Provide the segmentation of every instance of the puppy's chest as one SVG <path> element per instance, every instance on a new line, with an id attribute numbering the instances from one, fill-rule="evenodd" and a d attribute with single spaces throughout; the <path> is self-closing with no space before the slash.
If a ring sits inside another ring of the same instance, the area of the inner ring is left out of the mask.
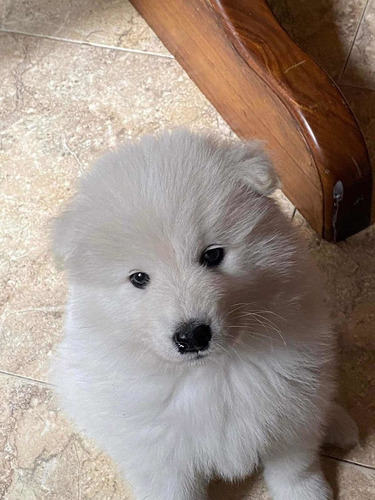
<path id="1" fill-rule="evenodd" d="M 163 427 L 176 446 L 180 445 L 184 455 L 191 454 L 191 461 L 200 461 L 207 466 L 226 477 L 231 478 L 238 477 L 249 472 L 257 464 L 259 455 L 263 450 L 266 440 L 266 429 L 273 411 L 271 406 L 266 413 L 265 409 L 268 405 L 264 398 L 260 400 L 253 384 L 246 381 L 216 378 L 205 380 L 187 380 L 175 389 L 172 397 L 165 404 L 155 421 Z"/>

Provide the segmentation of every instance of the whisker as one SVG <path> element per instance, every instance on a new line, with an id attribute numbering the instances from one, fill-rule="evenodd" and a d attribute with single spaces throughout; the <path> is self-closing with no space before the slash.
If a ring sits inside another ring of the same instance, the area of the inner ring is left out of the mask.
<path id="1" fill-rule="evenodd" d="M 270 310 L 253 310 L 255 311 L 250 311 L 250 315 L 252 312 L 257 313 L 270 314 L 279 318 L 285 321 L 286 321 L 286 318 L 275 312 Z M 247 312 L 243 313 L 246 314 L 246 313 Z"/>
<path id="2" fill-rule="evenodd" d="M 258 332 L 259 331 L 250 330 L 248 325 L 234 325 L 226 327 L 229 328 L 235 328 L 242 329 L 244 333 L 254 335 L 256 335 L 263 338 L 267 338 L 269 339 L 271 338 L 270 335 L 264 335 Z M 231 334 L 228 335 L 231 336 Z M 233 336 L 232 336 L 233 338 L 235 337 Z"/>
<path id="3" fill-rule="evenodd" d="M 279 327 L 271 320 L 258 312 L 241 312 L 238 316 L 238 318 L 249 320 L 253 319 L 259 323 L 265 330 L 271 329 L 277 333 L 284 344 L 287 345 L 284 337 Z M 261 311 L 264 312 L 273 312 L 271 311 Z"/>
<path id="4" fill-rule="evenodd" d="M 243 331 L 247 338 L 250 338 L 256 340 L 265 344 L 271 344 L 272 346 L 272 337 L 268 335 L 263 335 L 257 332 L 251 331 L 253 330 L 248 330 L 244 329 Z M 229 333 L 228 338 L 231 339 L 236 342 L 236 343 L 245 347 L 249 347 L 248 346 L 243 340 L 240 336 L 236 336 Z"/>
<path id="5" fill-rule="evenodd" d="M 149 345 L 141 354 L 140 356 L 137 360 L 138 363 L 142 358 L 151 348 Z"/>
<path id="6" fill-rule="evenodd" d="M 252 303 L 236 303 L 232 305 L 233 309 L 228 313 L 227 314 L 226 316 L 228 316 L 233 313 L 246 306 L 250 306 L 255 304 L 255 302 L 250 302 Z"/>
<path id="7" fill-rule="evenodd" d="M 287 345 L 284 336 L 283 336 L 281 331 L 274 322 L 272 322 L 269 318 L 265 318 L 265 317 L 257 313 L 246 313 L 246 316 L 254 318 L 257 321 L 266 329 L 268 327 L 275 331 L 280 337 L 284 344 L 285 345 Z"/>

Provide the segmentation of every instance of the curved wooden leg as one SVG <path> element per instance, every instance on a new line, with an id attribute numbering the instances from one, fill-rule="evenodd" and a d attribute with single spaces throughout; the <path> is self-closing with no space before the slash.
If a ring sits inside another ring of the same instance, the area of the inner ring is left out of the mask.
<path id="1" fill-rule="evenodd" d="M 370 161 L 361 132 L 349 107 L 335 84 L 317 64 L 295 44 L 280 26 L 264 0 L 166 0 L 159 2 L 152 0 L 130 0 L 174 56 L 231 127 L 240 137 L 265 139 L 268 143 L 268 149 L 283 183 L 284 192 L 317 232 L 326 239 L 337 242 L 370 225 L 372 181 Z"/>

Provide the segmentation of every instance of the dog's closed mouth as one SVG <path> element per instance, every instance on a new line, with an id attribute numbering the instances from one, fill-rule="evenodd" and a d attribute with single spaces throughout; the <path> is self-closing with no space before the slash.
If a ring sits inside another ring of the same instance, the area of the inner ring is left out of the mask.
<path id="1" fill-rule="evenodd" d="M 202 354 L 198 352 L 196 356 L 195 355 L 195 359 L 202 359 L 208 357 L 208 355 L 206 354 Z"/>
<path id="2" fill-rule="evenodd" d="M 189 355 L 184 354 L 183 358 L 189 363 L 191 363 L 199 360 L 200 361 L 209 358 L 209 354 L 201 353 L 203 352 L 198 351 L 198 352 L 187 354 Z"/>

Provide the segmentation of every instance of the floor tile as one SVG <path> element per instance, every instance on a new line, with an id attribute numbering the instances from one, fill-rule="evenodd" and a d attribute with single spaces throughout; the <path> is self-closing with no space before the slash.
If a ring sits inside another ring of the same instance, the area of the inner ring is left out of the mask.
<path id="1" fill-rule="evenodd" d="M 259 473 L 235 484 L 226 483 L 220 480 L 214 481 L 210 484 L 209 491 L 208 500 L 248 500 L 252 499 L 263 500 L 272 500 L 268 492 L 264 481 L 261 474 Z"/>
<path id="2" fill-rule="evenodd" d="M 330 459 L 322 459 L 323 471 L 333 490 L 335 500 L 370 500 L 375 497 L 375 470 L 368 469 Z"/>
<path id="3" fill-rule="evenodd" d="M 0 67 L 3 100 L 0 112 L 0 180 L 5 203 L 1 205 L 0 234 L 0 303 L 2 308 L 0 346 L 0 369 L 45 380 L 50 353 L 59 336 L 62 322 L 61 314 L 65 296 L 63 276 L 56 271 L 51 258 L 48 237 L 52 217 L 56 215 L 62 203 L 71 196 L 76 180 L 92 161 L 107 149 L 114 147 L 127 138 L 170 126 L 183 125 L 198 129 L 218 129 L 223 134 L 231 134 L 227 126 L 174 60 L 132 54 L 27 37 L 0 34 L 0 59 L 7 62 Z"/>
<path id="4" fill-rule="evenodd" d="M 338 79 L 343 69 L 365 5 L 366 0 L 273 0 L 267 0 L 279 21 L 297 44 L 320 65 L 334 79 Z"/>
<path id="5" fill-rule="evenodd" d="M 106 455 L 95 448 L 93 444 L 77 435 L 58 410 L 56 402 L 50 389 L 42 386 L 2 375 L 0 375 L 0 498 L 8 500 L 49 500 L 53 498 L 64 500 L 96 499 L 133 500 L 129 487 L 120 478 L 114 465 Z"/>
<path id="6" fill-rule="evenodd" d="M 363 89 L 346 86 L 341 85 L 341 89 L 353 112 L 359 124 L 366 142 L 373 168 L 373 177 L 375 180 L 375 90 Z M 375 182 L 373 185 L 373 200 L 375 200 Z M 373 220 L 375 220 L 375 205 L 373 202 Z"/>
<path id="7" fill-rule="evenodd" d="M 347 66 L 341 82 L 346 85 L 350 85 L 365 88 L 375 89 L 375 0 L 369 0 L 366 10 L 353 46 Z"/>
<path id="8" fill-rule="evenodd" d="M 340 87 L 354 114 L 360 126 L 366 142 L 371 158 L 373 166 L 375 165 L 375 90 L 364 89 L 341 85 Z"/>
<path id="9" fill-rule="evenodd" d="M 168 53 L 164 46 L 131 5 L 128 0 L 63 0 L 59 2 L 48 0 L 4 0 L 0 5 L 0 28 L 42 35 L 52 36 L 94 43 L 110 45 L 118 47 L 150 51 L 167 55 Z"/>

